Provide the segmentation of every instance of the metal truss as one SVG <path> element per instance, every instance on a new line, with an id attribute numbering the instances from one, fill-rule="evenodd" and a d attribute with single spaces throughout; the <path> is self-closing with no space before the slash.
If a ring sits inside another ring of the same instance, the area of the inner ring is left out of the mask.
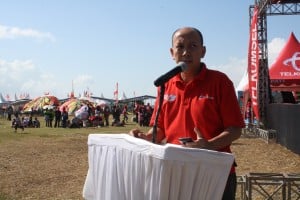
<path id="1" fill-rule="evenodd" d="M 293 0 L 295 1 L 288 0 L 284 1 L 284 0 L 279 1 L 269 0 L 255 0 L 255 5 L 251 5 L 249 8 L 250 24 L 251 26 L 252 15 L 253 17 L 254 6 L 258 6 L 258 18 L 257 27 L 259 51 L 259 56 L 260 62 L 259 71 L 260 73 L 258 79 L 259 79 L 258 84 L 258 93 L 259 111 L 260 119 L 259 123 L 261 128 L 268 128 L 267 117 L 267 106 L 271 101 L 271 95 L 270 82 L 268 62 L 268 51 L 267 42 L 268 44 L 267 35 L 267 16 L 280 15 L 295 15 L 300 14 L 300 0 Z"/>
<path id="2" fill-rule="evenodd" d="M 300 14 L 300 3 L 296 3 L 292 4 L 272 4 L 268 6 L 267 6 L 266 10 L 266 14 L 269 15 L 295 15 Z"/>

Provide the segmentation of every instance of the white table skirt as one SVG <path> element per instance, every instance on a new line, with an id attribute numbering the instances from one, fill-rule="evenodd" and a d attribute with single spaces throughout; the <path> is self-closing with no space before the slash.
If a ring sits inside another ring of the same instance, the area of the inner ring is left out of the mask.
<path id="1" fill-rule="evenodd" d="M 124 134 L 90 134 L 88 138 L 88 160 L 89 168 L 83 190 L 83 198 L 89 200 L 189 200 L 198 199 L 205 200 L 216 200 L 221 199 L 234 158 L 232 154 L 218 152 L 200 149 L 185 148 L 178 145 L 169 144 L 163 145 L 159 145 Z"/>

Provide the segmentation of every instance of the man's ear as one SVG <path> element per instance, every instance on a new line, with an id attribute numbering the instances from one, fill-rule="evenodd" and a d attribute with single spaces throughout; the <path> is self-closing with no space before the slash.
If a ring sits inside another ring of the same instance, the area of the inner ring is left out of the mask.
<path id="1" fill-rule="evenodd" d="M 174 56 L 172 55 L 174 55 L 173 48 L 170 48 L 170 53 L 173 60 L 175 60 Z"/>
<path id="2" fill-rule="evenodd" d="M 206 46 L 203 46 L 202 51 L 201 59 L 202 58 L 204 58 L 206 53 Z"/>

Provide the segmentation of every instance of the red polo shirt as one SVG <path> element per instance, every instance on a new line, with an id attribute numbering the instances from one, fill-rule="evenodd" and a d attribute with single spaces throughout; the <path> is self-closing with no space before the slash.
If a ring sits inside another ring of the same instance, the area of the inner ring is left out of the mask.
<path id="1" fill-rule="evenodd" d="M 237 127 L 244 127 L 244 123 L 239 106 L 232 81 L 223 73 L 218 71 L 207 69 L 204 63 L 202 69 L 195 79 L 187 84 L 182 81 L 180 74 L 169 80 L 165 85 L 165 92 L 164 99 L 158 121 L 158 127 L 162 129 L 168 144 L 169 143 L 180 144 L 178 138 L 183 137 L 191 137 L 194 139 L 198 139 L 194 131 L 194 127 L 197 127 L 200 131 L 205 139 L 210 139 L 218 135 L 228 127 L 232 126 Z M 159 92 L 150 124 L 153 125 L 159 100 Z M 228 146 L 218 151 L 231 152 L 229 146 Z"/>

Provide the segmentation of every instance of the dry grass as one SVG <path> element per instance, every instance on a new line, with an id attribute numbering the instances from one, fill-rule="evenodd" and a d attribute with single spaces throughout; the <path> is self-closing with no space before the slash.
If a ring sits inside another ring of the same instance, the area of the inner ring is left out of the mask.
<path id="1" fill-rule="evenodd" d="M 67 133 L 62 135 L 53 129 L 41 128 L 40 133 L 32 133 L 36 130 L 27 130 L 23 133 L 14 134 L 11 129 L 3 130 L 0 122 L 0 199 L 73 199 L 82 199 L 82 191 L 88 167 L 87 158 L 87 137 L 89 133 L 102 132 L 124 132 L 136 125 L 131 125 L 126 127 L 105 129 L 90 129 L 58 130 Z M 241 175 L 250 172 L 266 172 L 291 173 L 300 172 L 300 156 L 277 144 L 267 144 L 260 139 L 252 138 L 241 138 L 231 145 L 238 164 L 237 173 Z"/>
<path id="2" fill-rule="evenodd" d="M 81 199 L 81 193 L 85 176 L 88 168 L 87 161 L 87 153 L 86 136 L 75 135 L 77 136 L 67 136 L 60 138 L 35 138 L 25 139 L 18 141 L 11 141 L 1 145 L 0 152 L 1 156 L 0 161 L 0 177 L 1 181 L 0 192 L 14 199 Z"/>
<path id="3" fill-rule="evenodd" d="M 234 152 L 238 166 L 237 169 L 237 174 L 242 175 L 251 172 L 276 173 L 300 173 L 300 155 L 299 155 L 276 143 L 267 143 L 261 139 L 257 138 L 245 138 L 243 137 L 238 140 L 232 145 L 232 151 Z"/>

